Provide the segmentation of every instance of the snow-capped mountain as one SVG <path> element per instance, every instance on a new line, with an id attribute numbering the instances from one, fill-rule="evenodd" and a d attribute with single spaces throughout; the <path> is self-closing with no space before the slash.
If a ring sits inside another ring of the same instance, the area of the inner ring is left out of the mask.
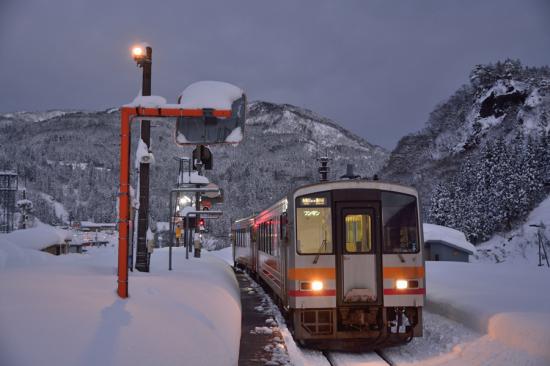
<path id="1" fill-rule="evenodd" d="M 416 186 L 421 193 L 427 221 L 453 227 L 464 231 L 473 242 L 487 240 L 494 232 L 510 230 L 517 222 L 525 218 L 531 209 L 547 195 L 543 183 L 550 180 L 550 153 L 549 149 L 550 117 L 550 67 L 534 68 L 524 67 L 517 61 L 508 60 L 489 65 L 478 65 L 470 74 L 471 83 L 462 87 L 446 101 L 438 105 L 431 114 L 424 129 L 401 139 L 381 174 L 386 179 L 395 180 Z"/>
<path id="2" fill-rule="evenodd" d="M 365 176 L 372 176 L 386 163 L 388 152 L 347 131 L 333 122 L 308 110 L 288 105 L 280 105 L 264 102 L 251 102 L 249 108 L 244 141 L 238 146 L 211 146 L 215 169 L 205 172 L 211 182 L 218 183 L 225 193 L 225 201 L 220 208 L 225 211 L 223 219 L 217 225 L 220 234 L 228 229 L 230 220 L 259 210 L 288 192 L 292 188 L 318 180 L 316 157 L 327 152 L 331 159 L 331 178 L 345 174 L 347 163 L 354 164 L 356 173 Z M 0 115 L 0 168 L 18 169 L 22 186 L 26 180 L 29 195 L 41 220 L 52 223 L 59 222 L 60 203 L 73 220 L 115 221 L 119 161 L 119 114 L 111 110 L 100 112 L 84 112 L 56 113 L 49 119 L 42 113 Z M 168 195 L 177 178 L 178 164 L 173 157 L 190 155 L 190 149 L 184 149 L 173 144 L 174 122 L 153 122 L 151 147 L 157 161 L 151 168 L 151 212 L 154 220 L 168 221 Z M 132 136 L 132 147 L 135 152 L 139 130 L 135 123 Z M 133 171 L 133 186 L 136 175 Z"/>

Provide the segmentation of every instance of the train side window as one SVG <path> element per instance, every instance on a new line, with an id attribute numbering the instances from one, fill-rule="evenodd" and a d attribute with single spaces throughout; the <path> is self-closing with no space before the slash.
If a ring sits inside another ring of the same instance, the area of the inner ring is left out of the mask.
<path id="1" fill-rule="evenodd" d="M 268 246 L 267 251 L 270 255 L 271 253 L 271 221 L 268 221 L 266 224 L 266 230 L 267 248 Z"/>
<path id="2" fill-rule="evenodd" d="M 371 215 L 365 214 L 349 214 L 345 216 L 345 251 L 348 253 L 366 253 L 371 251 L 372 247 L 372 219 Z"/>
<path id="3" fill-rule="evenodd" d="M 419 239 L 418 230 L 417 199 L 413 196 L 391 192 L 383 192 L 382 197 L 383 242 L 384 253 L 415 253 L 419 252 L 420 248 L 418 244 Z"/>
<path id="4" fill-rule="evenodd" d="M 298 207 L 296 210 L 297 249 L 299 254 L 328 254 L 333 252 L 332 233 L 331 211 L 330 207 Z"/>

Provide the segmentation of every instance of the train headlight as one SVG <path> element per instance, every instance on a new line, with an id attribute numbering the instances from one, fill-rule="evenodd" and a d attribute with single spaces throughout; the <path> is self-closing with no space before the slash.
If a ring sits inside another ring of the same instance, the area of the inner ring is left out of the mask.
<path id="1" fill-rule="evenodd" d="M 323 288 L 323 282 L 319 281 L 313 281 L 312 284 L 312 290 L 317 291 L 321 291 Z"/>
<path id="2" fill-rule="evenodd" d="M 401 290 L 409 288 L 408 287 L 408 282 L 407 280 L 399 279 L 397 280 L 396 281 L 396 288 Z"/>

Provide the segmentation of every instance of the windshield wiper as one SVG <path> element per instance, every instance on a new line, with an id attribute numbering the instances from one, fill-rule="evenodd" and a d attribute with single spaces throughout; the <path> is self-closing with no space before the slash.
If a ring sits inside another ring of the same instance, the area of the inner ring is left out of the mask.
<path id="1" fill-rule="evenodd" d="M 317 253 L 313 261 L 313 264 L 315 264 L 317 263 L 321 253 L 324 252 L 327 246 L 327 241 L 325 238 L 321 244 Z"/>

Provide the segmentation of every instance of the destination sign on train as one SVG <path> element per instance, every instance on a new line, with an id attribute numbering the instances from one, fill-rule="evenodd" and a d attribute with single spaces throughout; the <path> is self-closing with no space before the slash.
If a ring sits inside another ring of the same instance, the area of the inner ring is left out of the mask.
<path id="1" fill-rule="evenodd" d="M 301 200 L 301 204 L 305 206 L 319 206 L 326 205 L 326 198 L 324 197 L 303 197 Z"/>

